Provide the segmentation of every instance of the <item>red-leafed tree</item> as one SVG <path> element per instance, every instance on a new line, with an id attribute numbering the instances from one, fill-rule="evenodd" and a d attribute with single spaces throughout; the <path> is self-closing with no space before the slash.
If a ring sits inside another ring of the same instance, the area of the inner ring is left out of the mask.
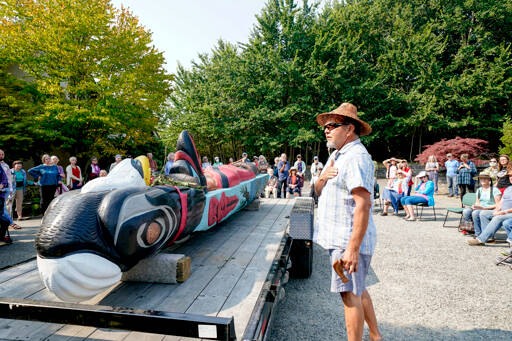
<path id="1" fill-rule="evenodd" d="M 451 153 L 455 159 L 460 160 L 460 155 L 464 154 L 468 154 L 470 160 L 474 162 L 476 166 L 487 163 L 487 160 L 482 160 L 482 158 L 486 158 L 489 152 L 488 147 L 488 141 L 480 139 L 455 137 L 454 139 L 444 139 L 431 145 L 424 145 L 424 151 L 416 156 L 415 161 L 416 161 L 423 165 L 427 162 L 430 155 L 434 155 L 441 166 L 445 164 L 444 163 L 447 159 L 446 154 Z"/>

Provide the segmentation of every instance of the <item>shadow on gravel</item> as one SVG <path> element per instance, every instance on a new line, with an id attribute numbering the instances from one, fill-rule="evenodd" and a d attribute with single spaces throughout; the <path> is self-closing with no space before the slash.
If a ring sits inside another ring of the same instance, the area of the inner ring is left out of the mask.
<path id="1" fill-rule="evenodd" d="M 432 329 L 417 325 L 409 326 L 396 326 L 384 323 L 385 324 L 380 324 L 381 331 L 385 339 L 390 340 L 409 340 L 420 341 L 443 340 L 505 340 L 512 340 L 512 332 L 508 331 L 491 329 L 476 329 L 460 331 L 447 328 L 439 329 Z M 346 338 L 344 334 L 337 337 Z M 366 339 L 369 340 L 369 339 L 366 335 Z"/>
<path id="2" fill-rule="evenodd" d="M 317 245 L 314 245 L 314 270 L 311 277 L 305 280 L 291 279 L 285 288 L 286 296 L 280 303 L 274 319 L 269 340 L 277 341 L 298 340 L 346 340 L 346 333 L 343 309 L 341 299 L 336 294 L 330 293 L 330 269 L 328 252 Z M 412 340 L 416 341 L 447 340 L 512 340 L 512 332 L 508 331 L 491 329 L 474 329 L 461 331 L 448 328 L 435 329 L 415 324 L 409 325 L 399 325 L 391 323 L 381 322 L 379 324 L 385 340 Z M 377 284 L 379 280 L 371 268 L 366 282 L 371 290 L 371 286 Z M 367 328 L 365 325 L 365 340 L 369 340 Z"/>

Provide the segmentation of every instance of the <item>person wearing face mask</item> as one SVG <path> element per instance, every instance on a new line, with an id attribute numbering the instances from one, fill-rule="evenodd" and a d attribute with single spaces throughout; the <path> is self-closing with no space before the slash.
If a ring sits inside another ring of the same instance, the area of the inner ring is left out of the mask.
<path id="1" fill-rule="evenodd" d="M 491 158 L 489 162 L 489 167 L 487 167 L 484 171 L 490 176 L 492 181 L 495 183 L 496 183 L 498 171 L 498 164 L 496 158 Z"/>
<path id="2" fill-rule="evenodd" d="M 224 163 L 220 162 L 220 158 L 217 156 L 214 157 L 214 162 L 213 167 L 217 167 L 221 165 L 224 165 L 222 164 Z"/>

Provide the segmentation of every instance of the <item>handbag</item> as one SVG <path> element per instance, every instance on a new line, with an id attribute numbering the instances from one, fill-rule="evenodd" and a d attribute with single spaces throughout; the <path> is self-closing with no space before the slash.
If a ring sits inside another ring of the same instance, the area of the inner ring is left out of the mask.
<path id="1" fill-rule="evenodd" d="M 461 232 L 465 231 L 466 232 L 473 232 L 474 234 L 474 225 L 472 220 L 468 220 L 462 219 L 459 225 L 458 230 Z"/>

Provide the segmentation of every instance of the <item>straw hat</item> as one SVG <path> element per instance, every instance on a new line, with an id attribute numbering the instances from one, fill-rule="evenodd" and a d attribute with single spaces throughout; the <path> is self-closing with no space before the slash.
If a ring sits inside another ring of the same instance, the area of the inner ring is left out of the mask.
<path id="1" fill-rule="evenodd" d="M 428 173 L 427 175 L 426 171 L 422 171 L 415 177 L 417 178 L 421 178 L 427 176 L 428 178 Z"/>
<path id="2" fill-rule="evenodd" d="M 364 136 L 370 134 L 372 130 L 371 126 L 367 123 L 358 118 L 357 111 L 357 107 L 350 103 L 343 103 L 337 108 L 330 112 L 322 113 L 316 116 L 316 120 L 322 127 L 330 120 L 339 120 L 340 116 L 347 117 L 353 120 L 358 122 L 361 126 L 360 136 Z"/>
<path id="3" fill-rule="evenodd" d="M 487 178 L 491 179 L 490 173 L 487 171 L 483 171 L 479 173 L 478 177 L 479 179 L 482 178 Z"/>
<path id="4" fill-rule="evenodd" d="M 294 166 L 292 166 L 289 170 L 289 172 L 293 171 L 297 171 L 298 173 L 298 168 Z"/>

